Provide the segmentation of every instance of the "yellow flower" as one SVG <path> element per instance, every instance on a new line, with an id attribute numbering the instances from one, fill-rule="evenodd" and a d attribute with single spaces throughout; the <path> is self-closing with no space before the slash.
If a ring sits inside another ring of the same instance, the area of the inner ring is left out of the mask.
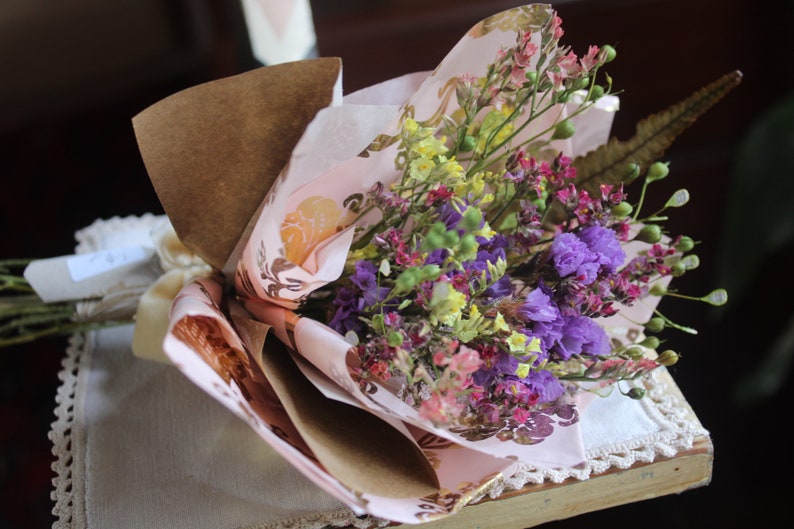
<path id="1" fill-rule="evenodd" d="M 421 156 L 431 158 L 444 154 L 448 150 L 444 143 L 445 138 L 440 139 L 433 136 L 429 136 L 412 145 L 411 150 Z"/>
<path id="2" fill-rule="evenodd" d="M 406 118 L 403 123 L 402 127 L 403 131 L 407 137 L 413 136 L 419 130 L 419 126 L 417 122 L 412 118 Z"/>
<path id="3" fill-rule="evenodd" d="M 379 250 L 374 244 L 370 243 L 363 247 L 363 248 L 351 250 L 348 255 L 347 262 L 353 264 L 361 260 L 368 260 L 373 259 L 379 255 Z"/>
<path id="4" fill-rule="evenodd" d="M 466 296 L 462 293 L 454 289 L 447 282 L 439 282 L 434 285 L 432 297 L 429 304 L 431 308 L 430 317 L 432 323 L 440 322 L 446 325 L 451 326 L 455 325 L 456 321 L 460 319 L 462 310 L 466 305 Z"/>
<path id="5" fill-rule="evenodd" d="M 435 163 L 430 159 L 425 157 L 421 157 L 410 161 L 409 174 L 413 179 L 420 181 L 424 181 L 430 174 L 435 166 Z"/>
<path id="6" fill-rule="evenodd" d="M 530 342 L 527 346 L 526 348 L 526 352 L 531 353 L 540 353 L 541 351 L 540 343 L 541 343 L 540 339 L 537 337 L 533 337 Z"/>
<path id="7" fill-rule="evenodd" d="M 465 176 L 465 172 L 462 166 L 455 157 L 447 158 L 443 155 L 438 157 L 440 169 L 445 177 L 462 178 Z"/>
<path id="8" fill-rule="evenodd" d="M 481 228 L 473 232 L 476 236 L 483 237 L 488 240 L 492 239 L 496 234 L 497 232 L 492 229 L 486 220 Z"/>
<path id="9" fill-rule="evenodd" d="M 530 369 L 530 365 L 527 363 L 519 363 L 516 369 L 515 374 L 520 378 L 525 378 L 528 376 Z"/>
<path id="10" fill-rule="evenodd" d="M 486 185 L 485 182 L 484 175 L 478 172 L 467 179 L 460 182 L 460 184 L 455 187 L 455 194 L 462 196 L 471 196 L 476 199 L 482 197 L 484 194 Z"/>
<path id="11" fill-rule="evenodd" d="M 511 352 L 516 352 L 520 353 L 525 351 L 525 349 L 528 338 L 527 336 L 514 330 L 513 330 L 510 335 L 507 339 L 507 343 Z"/>
<path id="12" fill-rule="evenodd" d="M 500 312 L 497 312 L 496 316 L 493 324 L 496 331 L 505 331 L 509 330 L 509 327 L 503 316 Z"/>

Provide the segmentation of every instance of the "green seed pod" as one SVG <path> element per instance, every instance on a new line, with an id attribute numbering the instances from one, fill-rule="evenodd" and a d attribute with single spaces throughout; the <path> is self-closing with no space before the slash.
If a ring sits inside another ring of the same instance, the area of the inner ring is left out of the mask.
<path id="1" fill-rule="evenodd" d="M 451 230 L 443 234 L 444 247 L 449 248 L 456 246 L 460 242 L 460 237 L 457 231 Z"/>
<path id="2" fill-rule="evenodd" d="M 575 134 L 575 127 L 571 120 L 567 119 L 557 124 L 557 125 L 551 139 L 554 140 L 558 140 L 567 139 L 571 137 Z"/>
<path id="3" fill-rule="evenodd" d="M 623 178 L 624 183 L 628 184 L 634 181 L 641 173 L 641 168 L 639 164 L 633 163 L 628 163 L 626 169 L 626 174 Z"/>
<path id="4" fill-rule="evenodd" d="M 683 276 L 686 272 L 687 268 L 685 264 L 679 261 L 675 263 L 671 266 L 671 275 L 674 277 L 679 277 Z"/>
<path id="5" fill-rule="evenodd" d="M 387 336 L 387 342 L 390 347 L 397 347 L 403 344 L 403 336 L 400 332 L 396 331 L 390 331 Z"/>
<path id="6" fill-rule="evenodd" d="M 625 394 L 630 398 L 635 400 L 639 400 L 643 398 L 646 394 L 646 390 L 643 388 L 633 387 Z"/>
<path id="7" fill-rule="evenodd" d="M 654 336 L 649 336 L 640 342 L 640 345 L 652 349 L 656 349 L 660 346 L 660 341 L 658 337 Z"/>
<path id="8" fill-rule="evenodd" d="M 460 222 L 460 226 L 467 231 L 473 231 L 479 229 L 483 218 L 483 213 L 478 207 L 469 207 L 464 212 Z"/>
<path id="9" fill-rule="evenodd" d="M 423 248 L 430 250 L 433 250 L 444 247 L 444 238 L 442 234 L 437 233 L 430 231 L 425 237 L 423 244 Z"/>
<path id="10" fill-rule="evenodd" d="M 644 327 L 648 332 L 655 333 L 661 332 L 666 326 L 664 319 L 660 317 L 652 317 L 649 321 L 645 323 Z"/>
<path id="11" fill-rule="evenodd" d="M 649 168 L 647 174 L 646 179 L 648 183 L 664 179 L 669 173 L 668 163 L 659 162 L 654 162 Z"/>
<path id="12" fill-rule="evenodd" d="M 679 241 L 675 248 L 679 251 L 683 253 L 690 251 L 694 248 L 695 244 L 694 240 L 690 237 L 686 236 L 682 236 Z"/>
<path id="13" fill-rule="evenodd" d="M 436 264 L 429 264 L 421 267 L 420 277 L 421 281 L 434 281 L 440 276 L 441 272 L 441 268 Z"/>
<path id="14" fill-rule="evenodd" d="M 476 257 L 476 253 L 479 246 L 475 236 L 471 233 L 467 233 L 461 238 L 459 246 L 460 252 L 465 256 L 472 259 Z"/>
<path id="15" fill-rule="evenodd" d="M 605 92 L 604 88 L 600 85 L 594 85 L 592 88 L 590 95 L 590 100 L 594 101 L 601 98 L 604 94 Z"/>
<path id="16" fill-rule="evenodd" d="M 671 350 L 666 350 L 659 354 L 656 360 L 658 363 L 664 366 L 671 366 L 677 363 L 679 359 L 679 355 L 675 351 Z"/>
<path id="17" fill-rule="evenodd" d="M 399 292 L 407 292 L 414 288 L 418 284 L 419 280 L 416 268 L 410 268 L 400 273 L 395 282 L 395 286 Z"/>
<path id="18" fill-rule="evenodd" d="M 372 327 L 379 332 L 384 332 L 385 330 L 384 318 L 382 314 L 374 314 L 371 320 Z"/>
<path id="19" fill-rule="evenodd" d="M 664 285 L 657 283 L 655 283 L 649 290 L 649 294 L 656 296 L 662 296 L 666 295 L 667 291 L 667 289 Z"/>
<path id="20" fill-rule="evenodd" d="M 470 135 L 466 135 L 464 138 L 462 143 L 460 147 L 460 152 L 469 152 L 473 150 L 476 145 L 476 139 Z"/>
<path id="21" fill-rule="evenodd" d="M 601 52 L 603 56 L 604 63 L 608 63 L 613 61 L 616 57 L 617 52 L 615 48 L 610 45 L 605 45 L 601 47 Z"/>
<path id="22" fill-rule="evenodd" d="M 639 347 L 631 347 L 626 351 L 626 355 L 630 358 L 634 360 L 636 360 L 643 357 L 645 353 L 643 349 Z"/>
<path id="23" fill-rule="evenodd" d="M 659 225 L 650 224 L 645 226 L 640 230 L 635 238 L 636 240 L 652 244 L 657 243 L 661 238 L 662 233 Z"/>
<path id="24" fill-rule="evenodd" d="M 611 208 L 611 213 L 618 218 L 624 218 L 631 214 L 633 210 L 633 208 L 631 204 L 623 200 L 622 202 Z"/>

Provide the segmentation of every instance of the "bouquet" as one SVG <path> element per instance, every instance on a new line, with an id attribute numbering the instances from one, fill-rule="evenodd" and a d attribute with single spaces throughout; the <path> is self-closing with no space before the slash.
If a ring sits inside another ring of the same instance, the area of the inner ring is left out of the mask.
<path id="1" fill-rule="evenodd" d="M 338 59 L 318 59 L 271 66 L 183 91 L 150 107 L 132 120 L 143 158 L 169 219 L 157 238 L 161 275 L 144 291 L 136 308 L 133 351 L 148 358 L 163 354 L 193 381 L 250 424 L 260 436 L 320 486 L 356 511 L 403 523 L 416 523 L 456 512 L 486 486 L 525 467 L 573 467 L 584 460 L 578 421 L 590 399 L 614 391 L 642 399 L 646 375 L 679 359 L 677 352 L 661 349 L 660 333 L 668 329 L 695 332 L 663 315 L 656 306 L 662 296 L 685 296 L 671 288 L 671 280 L 698 265 L 693 239 L 664 230 L 667 211 L 687 204 L 687 190 L 674 192 L 662 209 L 648 213 L 643 206 L 649 185 L 668 176 L 669 166 L 660 159 L 675 137 L 740 82 L 735 71 L 638 125 L 636 137 L 624 142 L 608 136 L 619 101 L 606 69 L 617 53 L 613 46 L 592 46 L 579 56 L 563 44 L 562 21 L 550 5 L 531 4 L 499 13 L 475 25 L 433 72 L 417 72 L 342 97 Z M 728 299 L 720 288 L 698 299 L 718 306 Z"/>

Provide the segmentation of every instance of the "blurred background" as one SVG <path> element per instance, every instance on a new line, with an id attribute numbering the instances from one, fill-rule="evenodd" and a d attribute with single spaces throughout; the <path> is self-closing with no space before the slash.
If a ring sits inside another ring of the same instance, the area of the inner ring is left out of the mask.
<path id="1" fill-rule="evenodd" d="M 623 95 L 612 133 L 627 140 L 639 119 L 661 110 L 728 72 L 742 70 L 744 82 L 678 138 L 667 154 L 672 176 L 654 186 L 653 197 L 661 203 L 675 190 L 685 186 L 693 197 L 689 205 L 673 212 L 668 228 L 697 239 L 701 266 L 675 281 L 680 292 L 700 297 L 718 286 L 729 289 L 729 304 L 722 308 L 665 298 L 660 308 L 673 320 L 699 329 L 697 336 L 669 331 L 667 345 L 683 355 L 671 373 L 714 440 L 714 474 L 709 486 L 550 523 L 547 527 L 640 526 L 647 528 L 740 527 L 786 516 L 794 488 L 788 479 L 793 470 L 790 418 L 793 337 L 794 201 L 794 132 L 792 46 L 788 32 L 794 22 L 792 2 L 721 0 L 560 0 L 554 4 L 563 20 L 564 41 L 580 54 L 591 44 L 613 44 L 619 56 L 607 69 Z M 151 104 L 183 88 L 252 69 L 266 63 L 317 55 L 342 57 L 345 93 L 404 73 L 432 69 L 471 26 L 484 17 L 525 2 L 497 0 L 317 0 L 308 3 L 309 24 L 296 34 L 277 33 L 276 38 L 253 38 L 262 26 L 252 26 L 253 2 L 231 0 L 73 0 L 3 0 L 0 13 L 0 258 L 57 256 L 74 252 L 74 232 L 100 218 L 162 212 L 137 150 L 130 118 Z M 49 339 L 0 351 L 0 529 L 44 528 L 52 526 L 52 452 L 48 437 L 66 339 Z M 296 15 L 282 6 L 267 20 L 283 22 Z"/>

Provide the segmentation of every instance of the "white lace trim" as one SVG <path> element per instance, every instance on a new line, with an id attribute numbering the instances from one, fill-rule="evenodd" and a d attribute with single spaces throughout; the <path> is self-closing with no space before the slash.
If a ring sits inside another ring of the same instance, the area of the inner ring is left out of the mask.
<path id="1" fill-rule="evenodd" d="M 75 463 L 76 442 L 75 421 L 75 399 L 81 359 L 86 358 L 84 346 L 85 342 L 84 335 L 78 334 L 72 336 L 62 363 L 62 369 L 58 376 L 61 381 L 55 400 L 57 405 L 55 411 L 56 420 L 52 423 L 49 438 L 53 445 L 52 452 L 56 458 L 51 467 L 56 475 L 52 481 L 54 489 L 51 493 L 51 498 L 55 502 L 52 513 L 56 518 L 52 529 L 65 529 L 84 526 L 83 519 L 84 511 L 80 496 L 84 489 L 80 473 L 73 473 L 72 468 Z"/>
<path id="2" fill-rule="evenodd" d="M 52 452 L 55 457 L 51 467 L 55 473 L 51 498 L 54 502 L 52 513 L 56 518 L 52 529 L 86 528 L 83 477 L 82 472 L 74 472 L 75 466 L 83 464 L 82 454 L 79 448 L 85 445 L 79 437 L 84 434 L 79 426 L 76 415 L 83 403 L 77 401 L 77 386 L 82 373 L 86 373 L 90 356 L 89 352 L 90 344 L 85 334 L 75 334 L 70 338 L 58 377 L 61 382 L 55 397 L 56 406 L 54 413 L 56 419 L 51 425 L 48 437 L 52 443 Z M 105 238 L 119 232 L 134 229 L 150 230 L 163 218 L 152 214 L 146 214 L 142 216 L 116 217 L 105 220 L 100 219 L 75 233 L 77 244 L 75 253 L 86 253 L 102 249 Z"/>
<path id="3" fill-rule="evenodd" d="M 498 480 L 471 503 L 475 503 L 485 498 L 496 499 L 505 492 L 519 490 L 529 484 L 560 483 L 569 478 L 584 480 L 613 468 L 626 469 L 637 463 L 651 463 L 658 457 L 674 457 L 679 451 L 692 448 L 696 439 L 709 434 L 696 419 L 690 417 L 686 404 L 668 390 L 668 385 L 656 373 L 647 381 L 647 393 L 642 402 L 648 415 L 661 426 L 658 431 L 644 437 L 587 450 L 585 464 L 578 468 L 553 469 L 523 468 L 508 478 Z M 76 427 L 76 412 L 82 404 L 76 401 L 76 388 L 81 374 L 88 366 L 90 344 L 83 335 L 73 335 L 58 377 L 62 382 L 56 396 L 56 420 L 51 427 L 50 436 L 56 461 L 51 465 L 57 476 L 53 479 L 54 490 L 51 495 L 55 505 L 52 512 L 57 518 L 52 529 L 85 528 L 84 486 L 81 474 L 73 472 L 73 466 L 82 464 L 80 429 Z M 367 516 L 358 516 L 347 508 L 336 510 L 276 522 L 251 525 L 241 529 L 316 529 L 339 528 L 371 529 L 390 525 L 389 521 Z M 76 233 L 77 254 L 101 249 L 103 238 L 117 232 L 136 228 L 147 229 L 154 227 L 161 217 L 149 214 L 139 217 L 115 217 L 108 220 L 99 220 Z"/>

